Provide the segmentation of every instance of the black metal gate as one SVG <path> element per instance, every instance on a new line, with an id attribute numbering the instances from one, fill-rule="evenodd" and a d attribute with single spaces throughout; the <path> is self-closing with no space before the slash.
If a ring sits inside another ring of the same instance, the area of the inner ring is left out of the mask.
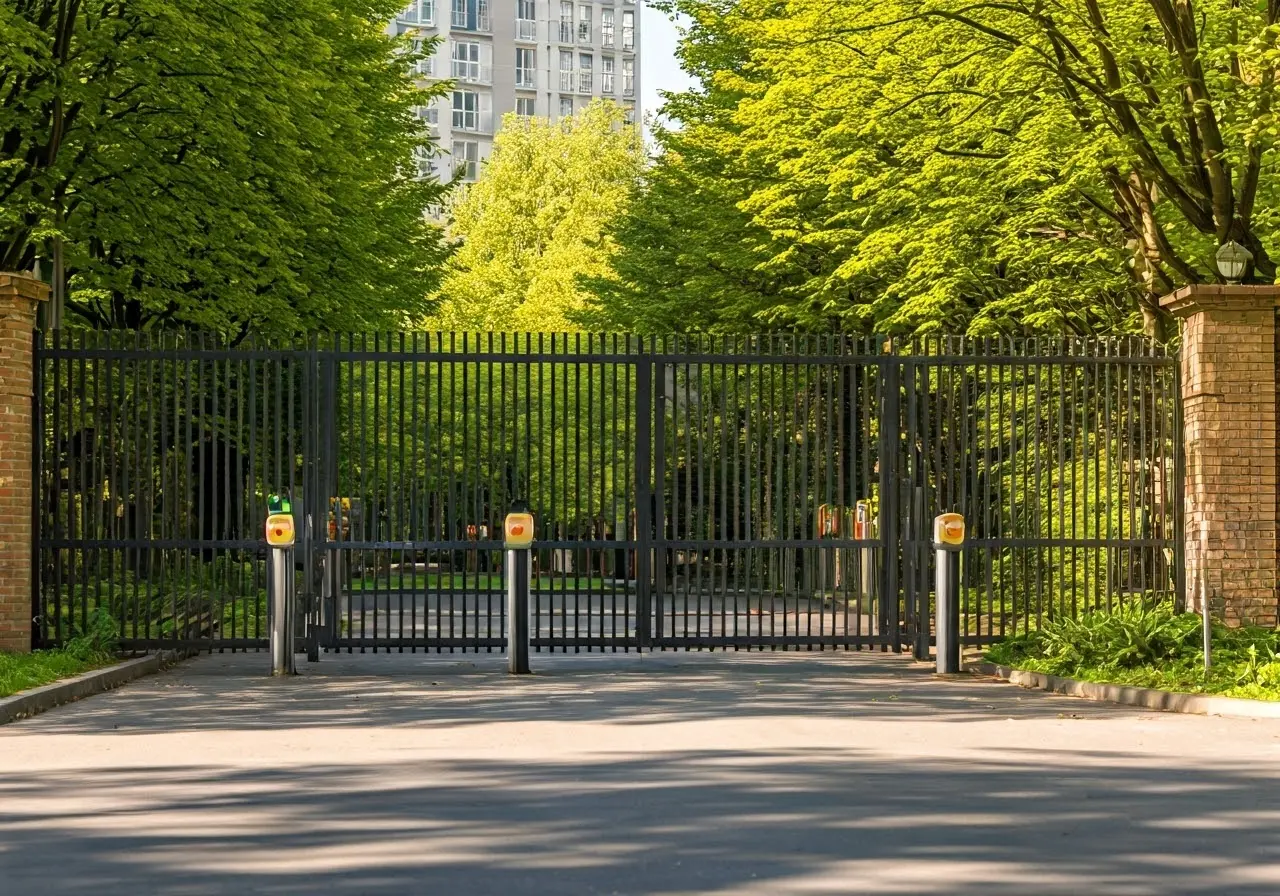
<path id="1" fill-rule="evenodd" d="M 924 342 L 902 345 L 840 337 L 639 338 L 577 335 L 425 334 L 335 338 L 303 344 L 226 346 L 206 336 L 58 335 L 38 346 L 40 573 L 35 605 L 40 644 L 62 642 L 98 617 L 112 619 L 128 647 L 250 648 L 265 645 L 267 602 L 261 524 L 270 492 L 289 494 L 299 524 L 298 583 L 312 649 L 492 651 L 505 648 L 501 520 L 513 503 L 527 503 L 538 521 L 531 629 L 535 650 L 928 648 L 930 585 L 927 521 L 943 509 L 966 512 L 974 538 L 964 560 L 969 641 L 984 641 L 1113 600 L 1126 592 L 1178 593 L 1169 554 L 1177 543 L 1176 396 L 1173 360 L 1142 342 Z"/>

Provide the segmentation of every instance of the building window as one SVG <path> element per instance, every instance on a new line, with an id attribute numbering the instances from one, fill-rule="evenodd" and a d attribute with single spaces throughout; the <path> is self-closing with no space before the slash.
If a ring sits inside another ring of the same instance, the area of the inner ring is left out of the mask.
<path id="1" fill-rule="evenodd" d="M 532 97 L 516 97 L 515 110 L 516 115 L 523 117 L 533 117 L 536 113 L 535 99 Z"/>
<path id="2" fill-rule="evenodd" d="M 615 58 L 611 56 L 601 56 L 601 90 L 603 94 L 612 95 L 615 91 Z"/>
<path id="3" fill-rule="evenodd" d="M 615 15 L 614 10 L 610 9 L 602 10 L 601 35 L 601 40 L 603 48 L 613 48 L 615 37 L 614 29 L 615 25 Z"/>
<path id="4" fill-rule="evenodd" d="M 454 90 L 452 96 L 452 125 L 454 129 L 469 131 L 481 131 L 485 123 L 483 114 L 484 110 L 482 100 L 487 98 L 474 91 Z"/>
<path id="5" fill-rule="evenodd" d="M 433 25 L 435 12 L 435 0 L 416 0 L 397 15 L 397 20 L 403 22 L 414 24 Z"/>
<path id="6" fill-rule="evenodd" d="M 520 88 L 527 88 L 531 89 L 535 87 L 536 59 L 536 51 L 531 48 L 517 48 L 515 52 L 515 87 Z"/>
<path id="7" fill-rule="evenodd" d="M 592 6 L 583 4 L 579 8 L 578 33 L 578 39 L 580 43 L 590 44 L 592 36 Z"/>
<path id="8" fill-rule="evenodd" d="M 469 27 L 468 6 L 467 0 L 452 0 L 451 11 L 451 25 L 454 27 L 465 28 Z"/>
<path id="9" fill-rule="evenodd" d="M 536 40 L 537 29 L 535 0 L 517 0 L 516 38 L 519 40 L 530 41 Z"/>
<path id="10" fill-rule="evenodd" d="M 417 74 L 429 77 L 434 76 L 434 56 L 421 56 L 414 65 L 414 70 Z M 423 53 L 425 41 L 419 38 L 415 38 L 410 41 L 411 52 L 416 55 Z"/>
<path id="11" fill-rule="evenodd" d="M 560 115 L 562 118 L 571 117 L 574 113 L 573 97 L 562 96 L 559 101 L 560 109 Z"/>
<path id="12" fill-rule="evenodd" d="M 635 25 L 634 27 L 635 16 L 634 11 L 624 10 L 622 24 L 622 49 L 626 51 L 633 51 L 635 47 Z"/>
<path id="13" fill-rule="evenodd" d="M 491 26 L 489 10 L 489 0 L 476 0 L 476 21 L 474 27 L 477 30 L 485 32 L 491 31 Z"/>
<path id="14" fill-rule="evenodd" d="M 452 141 L 452 157 L 454 176 L 466 182 L 473 182 L 477 179 L 479 163 L 479 144 L 474 141 Z"/>
<path id="15" fill-rule="evenodd" d="M 580 54 L 579 65 L 579 75 L 578 92 L 589 94 L 593 92 L 593 56 L 589 53 Z"/>
<path id="16" fill-rule="evenodd" d="M 451 77 L 455 79 L 467 81 L 481 81 L 481 48 L 479 42 L 465 41 L 457 41 L 453 43 L 452 54 Z"/>
<path id="17" fill-rule="evenodd" d="M 634 105 L 627 105 L 624 109 L 624 121 L 628 124 L 635 124 L 635 114 L 636 110 Z"/>
<path id="18" fill-rule="evenodd" d="M 635 92 L 634 79 L 634 59 L 623 59 L 622 64 L 623 95 L 627 97 L 634 96 Z"/>
<path id="19" fill-rule="evenodd" d="M 559 43 L 573 43 L 573 5 L 572 0 L 562 0 L 560 7 L 559 38 Z"/>
<path id="20" fill-rule="evenodd" d="M 573 53 L 567 50 L 561 50 L 559 56 L 559 88 L 561 92 L 571 92 L 574 88 Z"/>

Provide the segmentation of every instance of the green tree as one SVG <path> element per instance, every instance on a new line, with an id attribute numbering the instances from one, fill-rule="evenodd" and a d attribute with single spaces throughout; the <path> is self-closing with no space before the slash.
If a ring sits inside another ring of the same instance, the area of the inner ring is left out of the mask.
<path id="1" fill-rule="evenodd" d="M 439 231 L 425 220 L 422 210 L 441 199 L 443 187 L 415 180 L 414 155 L 431 149 L 413 109 L 430 97 L 410 79 L 408 45 L 383 33 L 396 3 L 383 0 L 311 0 L 285 5 L 275 0 L 236 0 L 223 4 L 129 0 L 83 4 L 62 0 L 35 0 L 5 6 L 0 33 L 0 268 L 29 269 L 53 237 L 63 240 L 71 283 L 69 309 L 93 326 L 132 329 L 155 325 L 186 325 L 237 334 L 250 329 L 285 334 L 311 328 L 347 329 L 395 326 L 423 314 L 444 253 Z"/>
<path id="2" fill-rule="evenodd" d="M 1141 329 L 1153 336 L 1167 335 L 1157 298 L 1183 284 L 1216 279 L 1211 256 L 1218 243 L 1233 238 L 1254 252 L 1258 280 L 1274 279 L 1276 179 L 1270 174 L 1277 133 L 1273 105 L 1279 4 L 1228 0 L 1084 0 L 1079 4 L 953 0 L 670 0 L 693 23 L 684 40 L 684 61 L 701 86 L 670 104 L 677 115 L 691 104 L 728 109 L 714 120 L 699 117 L 679 140 L 698 146 L 696 167 L 687 146 L 661 163 L 717 189 L 741 193 L 735 207 L 769 238 L 746 243 L 765 256 L 753 271 L 784 286 L 784 301 L 764 311 L 744 289 L 737 324 L 745 328 L 766 320 L 849 330 L 1100 333 Z M 640 295 L 658 257 L 643 244 L 651 229 L 619 253 L 618 275 Z"/>
<path id="3" fill-rule="evenodd" d="M 563 122 L 507 116 L 491 157 L 475 183 L 460 194 L 449 210 L 449 234 L 461 244 L 450 260 L 440 291 L 441 305 L 436 322 L 449 329 L 546 330 L 576 330 L 576 318 L 588 299 L 579 279 L 604 275 L 615 246 L 605 229 L 623 210 L 645 162 L 639 129 L 625 123 L 622 109 L 610 101 L 598 101 Z"/>

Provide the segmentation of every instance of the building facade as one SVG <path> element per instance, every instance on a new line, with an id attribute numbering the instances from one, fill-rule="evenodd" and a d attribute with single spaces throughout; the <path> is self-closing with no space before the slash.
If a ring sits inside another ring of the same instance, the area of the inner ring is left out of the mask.
<path id="1" fill-rule="evenodd" d="M 397 34 L 411 34 L 415 40 L 442 39 L 434 55 L 419 64 L 417 73 L 425 79 L 453 81 L 453 88 L 445 98 L 418 110 L 444 151 L 440 156 L 419 158 L 419 173 L 447 181 L 456 175 L 471 182 L 492 150 L 494 136 L 505 113 L 559 119 L 573 114 L 597 97 L 612 99 L 625 107 L 634 121 L 639 93 L 640 0 L 416 0 L 398 14 L 389 27 Z"/>

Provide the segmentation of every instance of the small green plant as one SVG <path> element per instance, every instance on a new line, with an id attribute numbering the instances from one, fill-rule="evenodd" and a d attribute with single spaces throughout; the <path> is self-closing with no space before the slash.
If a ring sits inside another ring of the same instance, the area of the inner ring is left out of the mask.
<path id="1" fill-rule="evenodd" d="M 1093 611 L 1077 619 L 1064 617 L 1044 622 L 1041 628 L 994 645 L 986 655 L 993 662 L 1027 670 L 1082 679 L 1251 698 L 1280 700 L 1280 631 L 1255 627 L 1231 628 L 1215 625 L 1212 631 L 1212 666 L 1207 676 L 1203 667 L 1202 618 L 1194 613 L 1176 613 L 1171 603 L 1138 599 L 1119 604 L 1111 611 Z"/>
<path id="2" fill-rule="evenodd" d="M 110 612 L 105 607 L 98 607 L 92 611 L 82 627 L 78 629 L 62 648 L 63 653 L 80 660 L 90 662 L 113 656 L 118 652 L 119 632 Z"/>

